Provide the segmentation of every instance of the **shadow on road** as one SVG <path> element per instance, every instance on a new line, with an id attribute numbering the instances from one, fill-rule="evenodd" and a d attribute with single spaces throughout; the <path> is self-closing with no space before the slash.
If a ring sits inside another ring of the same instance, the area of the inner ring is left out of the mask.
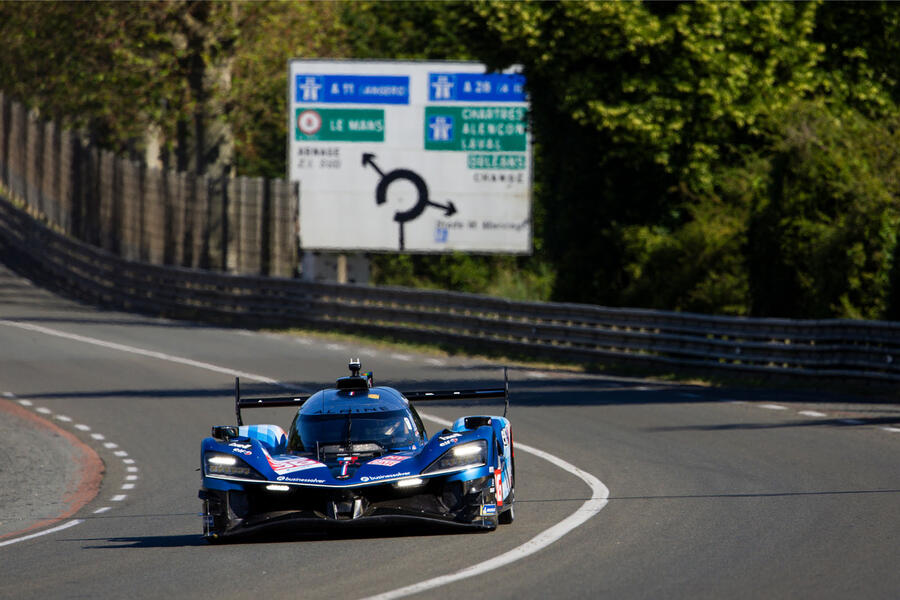
<path id="1" fill-rule="evenodd" d="M 389 526 L 338 526 L 313 529 L 303 529 L 280 526 L 272 531 L 241 535 L 211 544 L 203 539 L 200 534 L 191 534 L 98 538 L 73 538 L 68 541 L 89 542 L 82 548 L 87 549 L 159 548 L 226 545 L 313 542 L 373 539 L 385 539 L 407 537 L 421 537 L 455 535 L 478 535 L 480 531 L 428 523 L 419 525 Z"/>
<path id="2" fill-rule="evenodd" d="M 712 425 L 680 426 L 674 427 L 659 427 L 646 430 L 652 432 L 707 431 L 752 430 L 789 428 L 804 428 L 833 427 L 850 428 L 862 426 L 889 426 L 900 425 L 900 413 L 893 416 L 871 417 L 856 417 L 852 419 L 834 418 L 794 420 L 775 423 L 735 423 Z"/>

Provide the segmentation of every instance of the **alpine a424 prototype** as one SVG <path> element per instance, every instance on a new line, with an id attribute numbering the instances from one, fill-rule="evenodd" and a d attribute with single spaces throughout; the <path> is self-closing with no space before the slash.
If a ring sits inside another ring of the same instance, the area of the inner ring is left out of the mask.
<path id="1" fill-rule="evenodd" d="M 508 407 L 508 381 L 502 389 L 408 392 L 374 384 L 371 372 L 362 374 L 359 359 L 350 361 L 351 376 L 338 378 L 335 386 L 307 396 L 241 398 L 239 381 L 235 380 L 235 408 L 238 426 L 213 426 L 212 436 L 203 440 L 201 449 L 203 537 L 213 542 L 246 532 L 282 525 L 389 523 L 408 519 L 434 521 L 489 530 L 513 521 L 515 471 L 512 432 L 509 420 L 505 416 L 466 416 L 429 438 L 412 402 L 430 400 L 504 398 Z M 272 424 L 243 425 L 240 409 L 280 406 L 299 406 L 288 433 Z"/>

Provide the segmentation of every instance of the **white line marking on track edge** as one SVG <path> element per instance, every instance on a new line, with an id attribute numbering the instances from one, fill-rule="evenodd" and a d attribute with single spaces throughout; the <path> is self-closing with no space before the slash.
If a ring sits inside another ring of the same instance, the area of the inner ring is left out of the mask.
<path id="1" fill-rule="evenodd" d="M 83 522 L 83 520 L 73 520 L 58 526 L 32 534 L 0 542 L 0 547 L 27 540 L 63 530 Z"/>
<path id="2" fill-rule="evenodd" d="M 808 410 L 801 410 L 798 414 L 811 417 L 818 418 L 822 418 L 827 416 L 827 414 L 818 411 Z"/>
<path id="3" fill-rule="evenodd" d="M 573 514 L 521 545 L 484 562 L 460 570 L 450 574 L 440 576 L 383 593 L 367 597 L 361 600 L 388 600 L 408 596 L 471 577 L 483 574 L 511 563 L 542 550 L 585 522 L 605 507 L 608 502 L 609 490 L 599 479 L 562 459 L 531 446 L 516 442 L 515 449 L 535 455 L 580 478 L 591 488 L 592 496 Z M 434 416 L 419 412 L 421 417 L 447 427 L 453 423 Z"/>
<path id="4" fill-rule="evenodd" d="M 193 360 L 164 353 L 107 341 L 53 329 L 28 323 L 0 319 L 0 324 L 71 340 L 119 351 L 158 359 L 229 375 L 285 387 L 284 384 L 270 378 Z"/>

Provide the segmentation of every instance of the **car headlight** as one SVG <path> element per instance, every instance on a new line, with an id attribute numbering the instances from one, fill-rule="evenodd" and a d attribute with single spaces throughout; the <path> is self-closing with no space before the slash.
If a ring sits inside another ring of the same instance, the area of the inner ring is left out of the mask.
<path id="1" fill-rule="evenodd" d="M 452 447 L 430 465 L 423 473 L 428 473 L 455 469 L 459 469 L 463 467 L 475 467 L 487 464 L 487 444 L 486 440 L 478 440 L 476 441 L 457 445 Z"/>
<path id="2" fill-rule="evenodd" d="M 205 454 L 204 460 L 205 464 L 205 473 L 210 476 L 231 477 L 249 479 L 265 479 L 262 475 L 242 460 L 234 456 L 228 454 L 215 452 L 210 452 Z"/>

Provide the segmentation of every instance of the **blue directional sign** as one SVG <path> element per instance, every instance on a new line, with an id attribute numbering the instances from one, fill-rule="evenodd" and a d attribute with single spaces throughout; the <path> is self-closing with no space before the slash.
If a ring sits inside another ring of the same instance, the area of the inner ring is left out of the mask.
<path id="1" fill-rule="evenodd" d="M 429 73 L 429 101 L 489 102 L 525 102 L 525 76 L 518 74 L 511 74 L 437 73 Z"/>
<path id="2" fill-rule="evenodd" d="M 351 103 L 374 104 L 409 104 L 409 76 L 347 75 L 312 75 L 298 74 L 295 78 L 295 103 Z"/>
<path id="3" fill-rule="evenodd" d="M 426 132 L 427 138 L 430 142 L 449 142 L 454 140 L 454 119 L 452 116 L 440 115 L 433 115 L 428 117 Z"/>

